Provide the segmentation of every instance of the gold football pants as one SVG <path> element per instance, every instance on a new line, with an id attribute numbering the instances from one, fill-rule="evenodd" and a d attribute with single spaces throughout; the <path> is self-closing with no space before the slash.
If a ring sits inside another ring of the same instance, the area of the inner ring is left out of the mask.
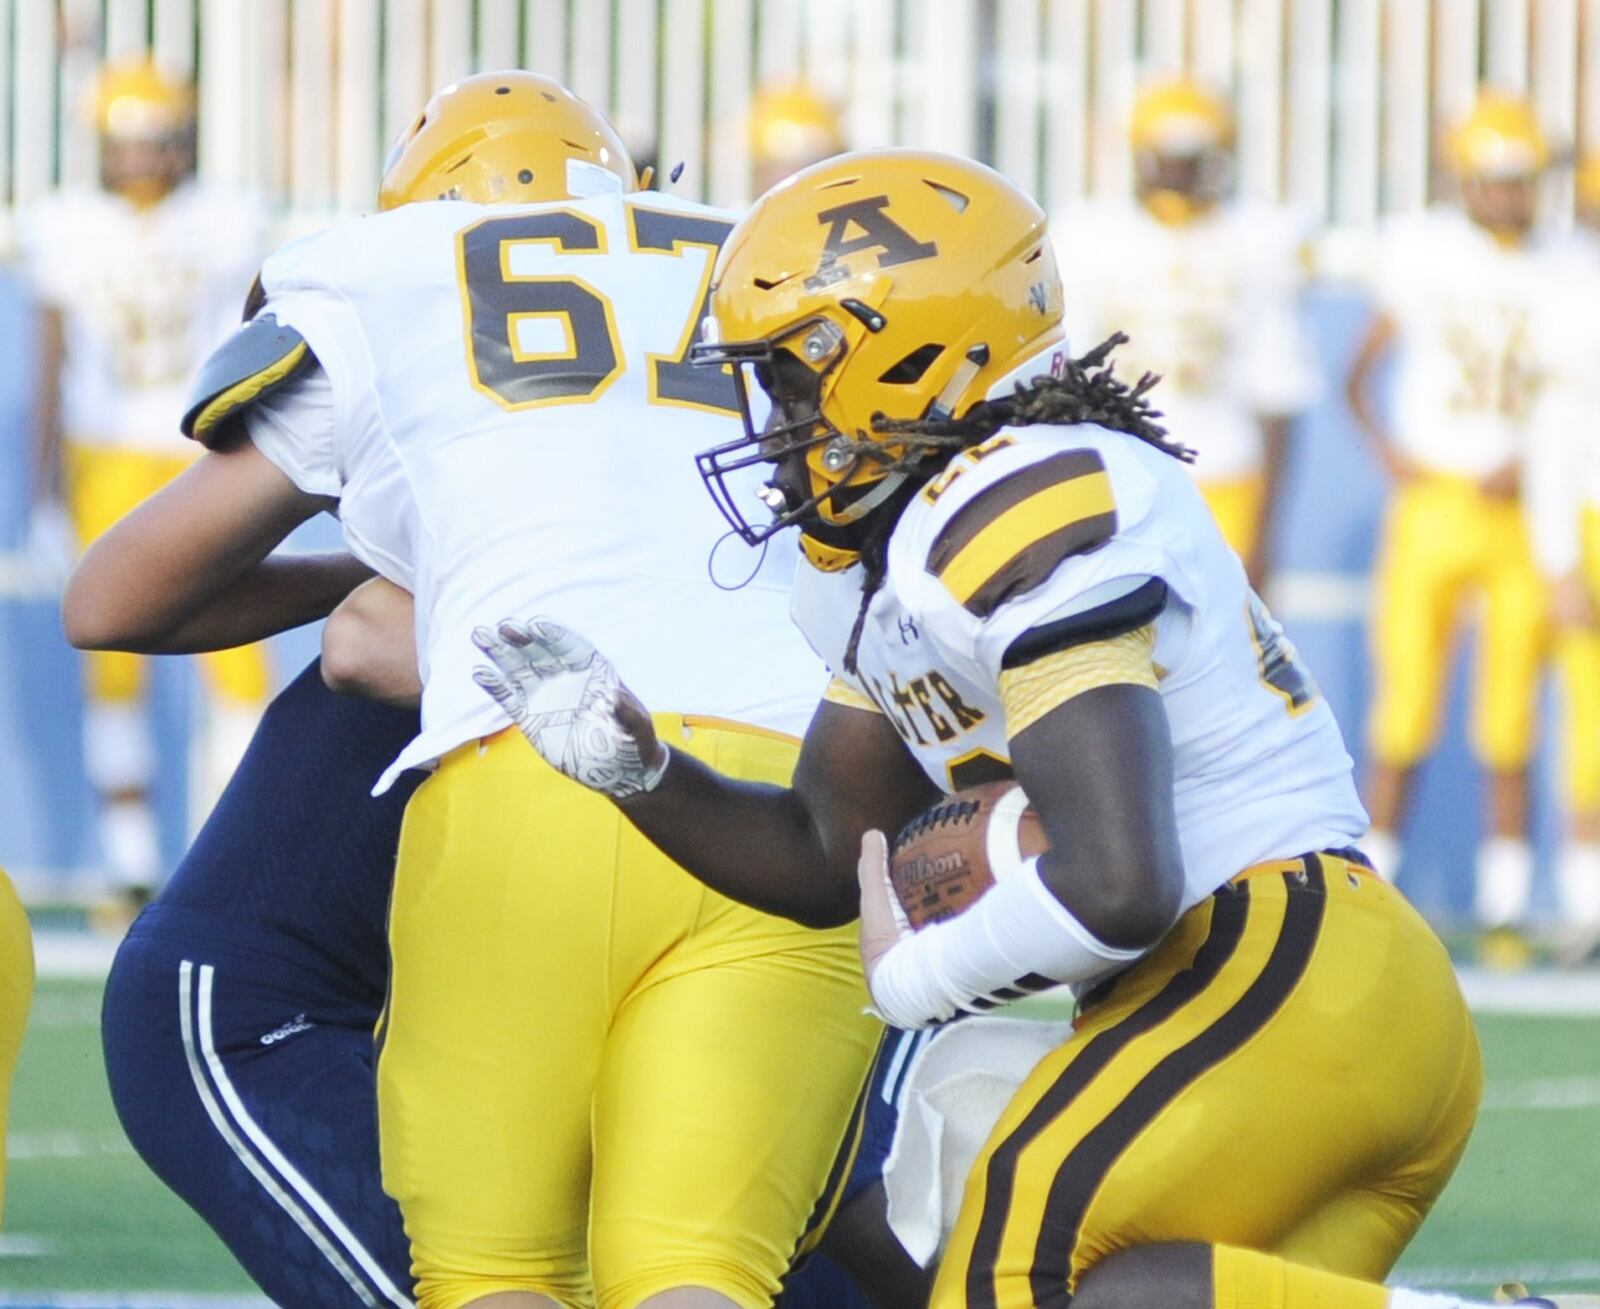
<path id="1" fill-rule="evenodd" d="M 825 1199 L 831 1165 L 851 1119 L 881 1027 L 867 1015 L 854 926 L 819 933 L 745 907 L 709 891 L 659 853 L 611 803 L 550 769 L 514 729 L 451 753 L 412 798 L 405 815 L 391 915 L 391 993 L 380 1035 L 378 1086 L 384 1184 L 402 1207 L 423 1309 L 453 1309 L 496 1291 L 534 1290 L 567 1305 L 622 1309 L 676 1286 L 706 1286 L 745 1306 L 766 1306 Z M 719 721 L 656 717 L 663 740 L 735 777 L 786 784 L 798 749 L 792 741 Z"/>
<path id="2" fill-rule="evenodd" d="M 1557 637 L 1556 656 L 1561 672 L 1565 700 L 1564 727 L 1564 772 L 1566 779 L 1566 802 L 1570 810 L 1580 813 L 1600 812 L 1600 628 L 1566 630 Z M 1582 522 L 1582 564 L 1591 599 L 1600 608 L 1600 509 L 1586 508 Z"/>
<path id="3" fill-rule="evenodd" d="M 1479 593 L 1485 600 L 1476 665 L 1471 737 L 1478 757 L 1490 769 L 1501 771 L 1525 767 L 1534 749 L 1538 681 L 1547 646 L 1545 594 L 1518 502 L 1487 497 L 1468 479 L 1429 474 L 1404 482 L 1394 492 L 1375 578 L 1376 606 L 1372 634 L 1375 690 L 1368 731 L 1374 756 L 1383 764 L 1404 768 L 1420 763 L 1435 742 L 1462 607 L 1470 594 Z"/>
<path id="4" fill-rule="evenodd" d="M 1254 867 L 1187 913 L 1159 947 L 1087 1004 L 1072 1039 L 1039 1064 L 1007 1108 L 974 1166 L 931 1302 L 932 1309 L 1026 1309 L 1060 1300 L 1100 1260 L 1130 1246 L 1181 1240 L 1244 1247 L 1352 1277 L 1381 1280 L 1422 1221 L 1464 1150 L 1481 1091 L 1481 1069 L 1475 1033 L 1444 949 L 1400 893 L 1358 866 L 1327 854 Z"/>
<path id="5" fill-rule="evenodd" d="M 145 451 L 67 442 L 63 447 L 68 503 L 80 547 L 86 547 L 133 508 L 161 489 L 194 461 L 191 457 L 150 453 Z M 198 655 L 201 671 L 213 695 L 240 706 L 263 705 L 269 696 L 271 680 L 265 646 L 260 644 Z M 95 700 L 120 704 L 138 700 L 145 692 L 146 658 L 120 651 L 91 651 L 84 654 L 88 695 Z"/>
<path id="6" fill-rule="evenodd" d="M 4 1145 L 11 1085 L 34 985 L 34 957 L 29 923 L 8 877 L 0 869 L 0 1216 L 3 1216 L 5 1165 Z"/>

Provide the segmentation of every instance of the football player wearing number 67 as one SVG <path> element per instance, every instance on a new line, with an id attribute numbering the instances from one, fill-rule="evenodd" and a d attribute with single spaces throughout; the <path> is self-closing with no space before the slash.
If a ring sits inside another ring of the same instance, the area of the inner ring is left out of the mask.
<path id="1" fill-rule="evenodd" d="M 267 259 L 248 323 L 209 363 L 185 425 L 209 452 L 87 555 L 66 596 L 68 633 L 81 644 L 173 649 L 241 639 L 326 614 L 366 569 L 295 587 L 269 552 L 300 519 L 336 506 L 350 552 L 414 598 L 422 731 L 389 766 L 379 789 L 408 767 L 434 767 L 407 804 L 389 918 L 390 982 L 376 1067 L 383 1187 L 400 1202 L 423 1309 L 573 1305 L 767 1306 L 816 1215 L 831 1211 L 830 1176 L 882 1027 L 867 1014 L 853 932 L 817 933 L 714 894 L 665 860 L 601 799 L 548 768 L 474 684 L 471 633 L 532 593 L 630 658 L 673 746 L 752 782 L 785 783 L 824 671 L 786 619 L 794 558 L 776 550 L 738 596 L 712 584 L 706 559 L 726 527 L 698 489 L 692 452 L 740 432 L 734 378 L 687 362 L 728 215 L 642 190 L 615 132 L 592 110 L 551 79 L 508 71 L 478 75 L 440 92 L 404 133 L 385 170 L 378 214 L 338 224 Z M 618 788 L 644 780 L 621 758 L 586 778 Z"/>
<path id="2" fill-rule="evenodd" d="M 674 860 L 726 895 L 820 925 L 862 917 L 862 942 L 877 1010 L 899 1027 L 929 1026 L 1059 981 L 1079 988 L 1077 1035 L 1035 1067 L 994 1127 L 969 1177 L 932 1294 L 933 1306 L 1111 1306 L 1400 1309 L 1450 1304 L 1379 1285 L 1453 1171 L 1474 1119 L 1482 1080 L 1476 1036 L 1443 948 L 1418 916 L 1353 847 L 1367 827 L 1338 727 L 1290 644 L 1254 595 L 1145 395 L 1110 372 L 1111 341 L 1074 359 L 1062 341 L 1060 288 L 1041 210 L 1000 176 L 973 162 L 921 151 L 847 154 L 803 172 L 759 201 L 723 245 L 710 292 L 715 338 L 695 352 L 709 366 L 732 366 L 768 394 L 775 417 L 742 439 L 701 453 L 700 471 L 737 532 L 754 544 L 795 526 L 807 563 L 796 582 L 793 617 L 835 673 L 807 733 L 790 788 L 724 777 L 655 730 L 631 665 L 532 609 L 477 637 L 489 658 L 478 679 L 553 764 L 601 789 Z M 895 923 L 882 837 L 932 798 L 1013 773 L 1041 818 L 1050 849 L 1002 877 L 964 913 L 911 934 Z M 761 463 L 770 480 L 759 504 L 734 479 Z"/>

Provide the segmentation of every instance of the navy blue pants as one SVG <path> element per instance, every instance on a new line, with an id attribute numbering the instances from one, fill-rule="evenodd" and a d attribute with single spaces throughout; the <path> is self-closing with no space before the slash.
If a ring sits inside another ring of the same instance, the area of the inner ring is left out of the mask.
<path id="1" fill-rule="evenodd" d="M 142 914 L 119 952 L 105 992 L 103 1029 L 106 1064 L 113 1100 L 129 1139 L 153 1172 L 207 1221 L 266 1294 L 280 1305 L 335 1309 L 412 1304 L 409 1252 L 397 1207 L 380 1188 L 373 1057 L 373 1011 L 339 997 L 339 986 L 287 947 L 277 951 L 229 941 L 230 926 L 211 915 L 157 905 Z"/>

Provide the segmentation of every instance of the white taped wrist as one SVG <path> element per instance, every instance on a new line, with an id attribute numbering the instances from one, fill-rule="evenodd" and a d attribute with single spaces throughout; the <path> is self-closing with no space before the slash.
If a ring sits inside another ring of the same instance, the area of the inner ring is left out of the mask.
<path id="1" fill-rule="evenodd" d="M 874 1004 L 886 1021 L 897 1027 L 921 1027 L 952 1018 L 957 1011 L 979 1012 L 1057 983 L 1078 984 L 1097 980 L 1143 956 L 1145 950 L 1113 948 L 1097 939 L 1042 882 L 1036 856 L 1006 874 L 965 913 L 904 938 L 880 959 L 870 981 Z"/>

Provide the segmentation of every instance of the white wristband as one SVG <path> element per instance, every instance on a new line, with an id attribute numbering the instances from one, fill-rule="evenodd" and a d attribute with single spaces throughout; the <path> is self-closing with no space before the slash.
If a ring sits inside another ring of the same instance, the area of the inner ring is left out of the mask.
<path id="1" fill-rule="evenodd" d="M 1042 882 L 1036 856 L 1007 873 L 966 912 L 903 938 L 879 960 L 870 982 L 875 1007 L 887 1022 L 901 1028 L 923 1027 L 952 1018 L 957 1011 L 980 1012 L 1055 983 L 1075 984 L 1098 980 L 1140 958 L 1146 950 L 1109 947 L 1093 935 Z"/>

